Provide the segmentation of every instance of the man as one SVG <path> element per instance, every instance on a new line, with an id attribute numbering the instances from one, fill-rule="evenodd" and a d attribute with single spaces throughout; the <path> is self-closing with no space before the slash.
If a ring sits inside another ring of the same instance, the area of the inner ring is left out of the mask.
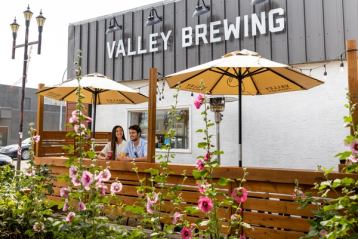
<path id="1" fill-rule="evenodd" d="M 137 125 L 133 125 L 129 127 L 129 132 L 130 140 L 127 144 L 123 151 L 126 155 L 125 160 L 138 161 L 147 161 L 147 141 L 141 138 L 141 132 L 142 134 L 141 128 Z"/>

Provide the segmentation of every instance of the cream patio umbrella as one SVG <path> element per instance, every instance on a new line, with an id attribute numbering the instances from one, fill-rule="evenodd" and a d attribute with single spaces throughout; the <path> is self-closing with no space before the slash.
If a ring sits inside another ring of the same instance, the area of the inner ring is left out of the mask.
<path id="1" fill-rule="evenodd" d="M 92 131 L 95 136 L 96 110 L 96 106 L 100 104 L 137 104 L 149 101 L 148 97 L 140 93 L 136 90 L 114 81 L 103 75 L 98 73 L 93 73 L 82 77 L 80 81 L 80 86 L 82 89 L 82 93 L 84 97 L 82 100 L 83 103 L 92 104 L 94 109 Z M 76 90 L 79 85 L 77 79 L 73 79 L 51 87 L 46 87 L 38 91 L 37 94 L 53 99 L 62 101 L 73 102 L 77 102 Z"/>
<path id="2" fill-rule="evenodd" d="M 200 65 L 169 75 L 165 78 L 170 88 L 174 88 L 179 86 L 181 91 L 182 90 L 213 95 L 238 95 L 239 99 L 239 166 L 242 167 L 242 95 L 260 95 L 302 90 L 307 90 L 318 85 L 323 84 L 323 82 L 301 73 L 284 64 L 278 63 L 261 57 L 258 53 L 246 50 L 242 50 L 227 54 L 219 59 Z"/>

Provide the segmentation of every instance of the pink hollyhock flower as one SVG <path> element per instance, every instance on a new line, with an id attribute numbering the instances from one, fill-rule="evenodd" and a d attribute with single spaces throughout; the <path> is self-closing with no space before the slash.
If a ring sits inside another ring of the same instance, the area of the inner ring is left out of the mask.
<path id="1" fill-rule="evenodd" d="M 67 212 L 69 208 L 68 200 L 66 199 L 62 210 L 63 212 Z"/>
<path id="2" fill-rule="evenodd" d="M 147 196 L 147 201 L 149 201 L 153 204 L 157 203 L 158 199 L 158 194 L 154 192 L 152 196 L 153 197 Z"/>
<path id="3" fill-rule="evenodd" d="M 240 237 L 240 239 L 246 239 L 246 236 L 243 234 L 241 234 Z"/>
<path id="4" fill-rule="evenodd" d="M 78 169 L 76 168 L 78 167 L 72 166 L 69 168 L 69 174 L 70 178 L 73 178 L 77 176 Z"/>
<path id="5" fill-rule="evenodd" d="M 111 186 L 110 190 L 112 195 L 116 194 L 114 193 L 119 193 L 122 189 L 123 185 L 119 182 L 115 182 L 111 184 Z"/>
<path id="6" fill-rule="evenodd" d="M 96 190 L 97 188 L 100 192 L 100 194 L 104 196 L 106 193 L 107 187 L 108 186 L 99 182 L 97 182 L 96 185 Z"/>
<path id="7" fill-rule="evenodd" d="M 194 101 L 194 105 L 196 109 L 200 109 L 200 108 L 202 104 L 202 103 L 196 100 Z"/>
<path id="8" fill-rule="evenodd" d="M 36 232 L 43 232 L 45 228 L 45 225 L 41 222 L 35 222 L 33 226 L 33 231 Z"/>
<path id="9" fill-rule="evenodd" d="M 77 124 L 79 121 L 78 117 L 76 115 L 69 118 L 69 123 L 72 124 Z"/>
<path id="10" fill-rule="evenodd" d="M 102 182 L 108 182 L 110 180 L 111 176 L 111 174 L 109 170 L 108 169 L 104 169 L 106 170 L 101 171 L 98 176 L 98 181 L 100 182 L 104 181 Z"/>
<path id="11" fill-rule="evenodd" d="M 358 154 L 358 139 L 356 139 L 351 143 L 350 147 L 353 154 Z"/>
<path id="12" fill-rule="evenodd" d="M 203 160 L 199 159 L 196 161 L 197 167 L 197 168 L 199 171 L 203 171 L 205 169 L 205 165 Z"/>
<path id="13" fill-rule="evenodd" d="M 198 202 L 198 206 L 201 211 L 205 213 L 209 212 L 213 207 L 213 203 L 211 199 L 208 197 L 203 197 L 203 196 L 199 198 Z"/>
<path id="14" fill-rule="evenodd" d="M 93 174 L 88 171 L 84 171 L 82 175 L 81 180 L 83 186 L 86 191 L 90 190 L 90 185 L 92 184 L 93 180 Z"/>
<path id="15" fill-rule="evenodd" d="M 146 209 L 149 214 L 153 214 L 154 210 L 153 209 L 153 203 L 149 200 L 147 200 L 146 207 Z"/>
<path id="16" fill-rule="evenodd" d="M 194 99 L 194 104 L 197 110 L 198 109 L 199 109 L 203 103 L 205 98 L 203 94 L 199 94 L 195 100 Z"/>
<path id="17" fill-rule="evenodd" d="M 76 187 L 80 186 L 81 185 L 81 181 L 76 177 L 73 177 L 71 180 L 72 184 Z"/>
<path id="18" fill-rule="evenodd" d="M 68 198 L 70 191 L 71 190 L 67 187 L 64 187 L 60 189 L 60 196 L 66 198 Z"/>
<path id="19" fill-rule="evenodd" d="M 204 161 L 210 161 L 211 157 L 211 155 L 208 151 L 204 157 Z"/>
<path id="20" fill-rule="evenodd" d="M 86 119 L 86 123 L 91 123 L 92 122 L 92 118 L 91 118 L 87 116 L 85 117 Z"/>
<path id="21" fill-rule="evenodd" d="M 184 227 L 181 231 L 181 235 L 182 239 L 191 239 L 192 237 L 192 232 L 190 228 Z"/>
<path id="22" fill-rule="evenodd" d="M 322 229 L 319 234 L 320 234 L 321 237 L 323 237 L 327 236 L 328 232 L 326 230 Z"/>
<path id="23" fill-rule="evenodd" d="M 356 155 L 352 155 L 348 158 L 348 162 L 349 161 L 352 163 L 357 163 L 358 161 L 358 157 Z"/>
<path id="24" fill-rule="evenodd" d="M 175 212 L 173 216 L 173 221 L 172 222 L 174 225 L 177 224 L 177 223 L 182 217 L 184 215 L 178 212 Z"/>
<path id="25" fill-rule="evenodd" d="M 85 211 L 86 210 L 86 206 L 81 200 L 78 205 L 80 211 Z"/>
<path id="26" fill-rule="evenodd" d="M 210 184 L 206 183 L 204 184 L 200 184 L 202 185 L 198 184 L 198 189 L 201 194 L 205 194 L 205 193 L 207 189 L 208 187 L 209 189 Z"/>
<path id="27" fill-rule="evenodd" d="M 67 216 L 66 217 L 65 221 L 68 222 L 72 222 L 74 219 L 76 215 L 74 212 L 69 212 Z"/>
<path id="28" fill-rule="evenodd" d="M 292 197 L 295 201 L 298 197 L 299 199 L 303 198 L 301 199 L 305 198 L 305 195 L 303 191 L 299 189 L 295 188 L 293 193 Z"/>
<path id="29" fill-rule="evenodd" d="M 239 187 L 234 189 L 231 195 L 236 202 L 238 203 L 242 203 L 246 202 L 248 194 L 247 190 L 243 187 Z"/>
<path id="30" fill-rule="evenodd" d="M 79 110 L 75 110 L 70 114 L 73 116 L 77 116 L 77 117 L 81 115 L 83 115 L 83 113 Z"/>
<path id="31" fill-rule="evenodd" d="M 86 130 L 86 126 L 83 124 L 79 124 L 81 125 L 74 125 L 74 131 L 75 131 L 77 135 L 84 135 L 85 133 L 84 131 Z"/>
<path id="32" fill-rule="evenodd" d="M 36 143 L 38 143 L 40 140 L 40 135 L 36 135 L 32 137 L 33 141 Z"/>

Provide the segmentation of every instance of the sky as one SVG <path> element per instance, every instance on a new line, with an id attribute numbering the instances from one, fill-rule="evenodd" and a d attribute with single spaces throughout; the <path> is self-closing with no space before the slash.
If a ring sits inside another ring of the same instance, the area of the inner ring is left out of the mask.
<path id="1" fill-rule="evenodd" d="M 1 11 L 0 18 L 0 61 L 1 71 L 0 84 L 21 86 L 24 50 L 21 48 L 16 49 L 16 56 L 15 60 L 11 59 L 12 43 L 12 34 L 10 26 L 16 16 L 19 27 L 17 39 L 17 44 L 24 44 L 25 24 L 23 14 L 28 5 L 33 13 L 30 25 L 29 41 L 37 41 L 38 29 L 36 19 L 41 9 L 46 20 L 44 27 L 42 41 L 42 51 L 41 55 L 37 55 L 37 45 L 29 48 L 29 55 L 30 59 L 28 67 L 27 87 L 37 88 L 39 83 L 45 83 L 45 85 L 53 85 L 61 82 L 65 72 L 67 65 L 67 55 L 68 25 L 71 23 L 127 10 L 156 2 L 160 2 L 160 0 L 103 0 L 71 0 L 54 1 L 48 0 L 17 0 L 13 1 L 0 1 L 0 7 Z"/>

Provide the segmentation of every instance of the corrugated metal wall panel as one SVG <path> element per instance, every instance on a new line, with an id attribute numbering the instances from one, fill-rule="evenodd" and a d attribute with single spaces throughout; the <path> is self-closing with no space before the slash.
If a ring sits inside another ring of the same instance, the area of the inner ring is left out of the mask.
<path id="1" fill-rule="evenodd" d="M 225 0 L 213 0 L 212 3 L 211 7 L 212 17 L 211 22 L 217 21 L 221 21 L 220 30 L 222 33 L 223 31 L 223 29 L 222 20 L 225 19 Z M 215 47 L 213 47 L 213 59 L 217 59 L 224 55 L 225 53 L 225 41 L 221 41 L 216 43 L 215 42 Z M 210 43 L 210 39 L 208 39 L 209 41 Z"/>
<path id="2" fill-rule="evenodd" d="M 98 52 L 97 59 L 97 69 L 98 73 L 104 74 L 105 72 L 105 60 L 106 42 L 106 36 L 105 31 L 106 21 L 104 20 L 100 20 L 98 23 L 98 34 L 97 38 L 98 42 L 97 47 L 97 54 Z"/>
<path id="3" fill-rule="evenodd" d="M 356 0 L 342 0 L 344 15 L 345 35 L 346 40 L 353 39 L 358 39 L 358 29 L 357 25 L 358 19 L 358 1 Z"/>
<path id="4" fill-rule="evenodd" d="M 324 32 L 323 11 L 322 0 L 305 0 L 305 16 L 306 36 L 307 58 L 308 61 L 321 61 L 325 60 L 325 47 Z"/>
<path id="5" fill-rule="evenodd" d="M 166 32 L 170 30 L 172 31 L 170 39 L 168 41 L 168 47 L 167 51 L 164 51 L 164 56 L 163 61 L 165 66 L 164 71 L 163 73 L 166 75 L 175 72 L 176 57 L 175 48 L 175 42 L 174 40 L 176 36 L 175 35 L 175 3 L 171 3 L 164 6 L 164 27 L 163 31 Z"/>
<path id="6" fill-rule="evenodd" d="M 263 56 L 280 62 L 293 64 L 336 59 L 344 51 L 345 39 L 358 39 L 358 29 L 356 25 L 358 19 L 358 0 L 269 0 L 265 3 L 252 6 L 249 0 L 205 0 L 206 4 L 211 6 L 211 13 L 198 17 L 192 17 L 197 1 L 190 0 L 170 1 L 153 5 L 157 10 L 159 16 L 163 17 L 163 22 L 150 27 L 144 26 L 151 8 L 133 10 L 115 15 L 119 25 L 123 25 L 124 29 L 113 34 L 106 35 L 105 33 L 112 16 L 69 25 L 68 60 L 68 77 L 74 77 L 73 62 L 80 48 L 82 52 L 82 60 L 83 74 L 97 72 L 113 77 L 116 81 L 129 80 L 147 79 L 149 67 L 156 66 L 160 73 L 168 74 L 218 58 L 227 52 L 242 49 L 256 50 Z M 123 39 L 126 53 L 128 55 L 128 38 L 131 38 L 131 50 L 137 51 L 138 36 L 142 36 L 142 49 L 149 51 L 149 37 L 150 33 L 158 33 L 158 51 L 153 53 L 138 54 L 134 56 L 116 57 L 109 60 L 107 50 L 107 41 L 111 44 L 114 39 L 118 45 L 118 40 Z M 220 38 L 225 39 L 223 20 L 228 19 L 228 24 L 236 24 L 237 16 L 241 16 L 240 39 L 232 39 L 210 44 L 210 22 L 222 21 L 217 27 L 220 31 Z M 195 32 L 195 26 L 199 24 L 208 24 L 206 29 L 208 44 L 195 45 L 195 33 L 193 32 L 193 46 L 182 48 L 182 28 L 191 26 Z M 252 32 L 251 19 L 248 24 L 249 30 L 249 36 L 245 37 L 244 15 L 250 19 L 253 12 L 259 15 L 262 11 L 266 11 L 266 34 L 253 37 Z M 269 33 L 268 18 L 268 11 L 275 8 L 285 8 L 285 29 L 281 32 Z M 159 33 L 167 34 L 168 30 L 172 30 L 171 39 L 168 43 L 168 49 L 164 51 L 164 44 Z"/>
<path id="7" fill-rule="evenodd" d="M 260 53 L 260 55 L 266 58 L 271 59 L 271 35 L 268 28 L 266 26 L 266 34 L 262 35 L 259 35 L 259 30 L 256 27 L 256 34 L 259 36 L 252 37 L 254 38 L 255 46 L 255 50 Z M 262 20 L 261 17 L 261 12 L 265 12 L 266 14 L 270 11 L 271 7 L 271 3 L 272 2 L 268 1 L 262 4 L 261 4 L 254 7 L 254 11 L 257 15 L 260 20 Z M 262 24 L 267 26 L 268 16 L 267 18 L 267 14 L 264 19 L 265 23 L 261 22 Z M 250 31 L 252 34 L 253 30 L 251 26 Z"/>
<path id="8" fill-rule="evenodd" d="M 115 80 L 118 81 L 122 81 L 123 79 L 123 71 L 124 59 L 123 54 L 119 54 L 118 57 L 115 58 L 114 65 L 114 70 Z M 121 40 L 124 33 L 123 34 L 124 30 L 122 27 L 122 29 L 115 32 L 115 39 L 117 40 L 117 44 L 118 44 L 118 40 Z M 116 18 L 118 25 L 123 27 L 123 15 L 119 16 L 116 16 Z"/>
<path id="9" fill-rule="evenodd" d="M 187 67 L 189 68 L 195 66 L 199 64 L 199 46 L 196 46 L 195 43 L 195 39 L 193 39 L 193 45 L 187 48 Z M 187 26 L 191 26 L 194 32 L 195 30 L 196 25 L 198 25 L 198 18 L 196 17 L 192 17 L 192 14 L 195 10 L 196 5 L 196 1 L 188 0 L 186 0 L 187 4 L 187 17 L 186 15 L 187 21 Z"/>
<path id="10" fill-rule="evenodd" d="M 108 50 L 108 48 L 106 48 L 105 51 L 105 59 L 106 64 L 105 71 L 105 75 L 112 79 L 114 79 L 113 70 L 113 65 L 115 53 L 115 51 L 114 50 L 112 55 Z M 116 40 L 115 37 L 115 33 L 110 33 L 106 34 L 106 43 L 109 43 L 112 47 L 113 43 L 114 45 Z M 110 25 L 112 21 L 112 25 L 113 23 L 113 21 L 111 17 L 110 19 L 107 19 L 106 24 L 106 30 Z M 109 55 L 111 54 L 112 56 Z"/>
<path id="11" fill-rule="evenodd" d="M 240 16 L 242 17 L 241 22 L 242 23 L 241 26 L 240 33 L 241 49 L 245 49 L 255 51 L 255 43 L 254 38 L 250 37 L 245 37 L 245 28 L 246 28 L 248 32 L 247 32 L 250 36 L 251 29 L 250 31 L 250 26 L 249 22 L 245 21 L 247 22 L 247 26 L 246 26 L 244 18 L 245 15 L 249 16 L 250 15 L 253 13 L 253 8 L 250 3 L 250 1 L 240 1 Z"/>
<path id="12" fill-rule="evenodd" d="M 134 13 L 134 25 L 133 40 L 134 46 L 138 46 L 138 37 L 142 38 L 141 37 L 143 34 L 143 13 L 142 11 L 138 11 Z M 137 53 L 133 58 L 133 79 L 135 80 L 139 80 L 143 78 L 143 56 L 142 54 L 138 54 L 138 49 L 139 48 L 135 47 L 134 48 Z M 143 49 L 143 42 L 141 39 L 141 49 Z"/>
<path id="13" fill-rule="evenodd" d="M 154 53 L 154 65 L 157 69 L 159 73 L 164 74 L 164 64 L 163 59 L 164 55 L 163 51 L 163 42 L 160 34 L 163 30 L 164 29 L 163 24 L 165 24 L 166 23 L 162 22 L 159 24 L 154 25 L 154 33 L 158 33 L 157 37 L 156 39 L 157 43 L 155 47 L 158 48 L 158 51 Z M 158 15 L 159 16 L 163 16 L 163 6 L 159 6 L 161 7 L 156 7 L 156 8 Z M 146 70 L 149 71 L 149 69 Z"/>
<path id="14" fill-rule="evenodd" d="M 343 15 L 343 11 L 342 2 L 338 0 L 333 1 L 331 0 L 323 0 L 324 14 L 325 43 L 326 49 L 326 59 L 329 60 L 337 59 L 337 58 L 344 50 L 345 43 L 344 36 Z"/>
<path id="15" fill-rule="evenodd" d="M 89 23 L 89 57 L 90 55 L 89 59 L 88 72 L 94 73 L 92 72 L 97 72 L 97 67 L 96 63 L 97 55 L 97 21 Z"/>
<path id="16" fill-rule="evenodd" d="M 74 50 L 75 46 L 75 27 L 72 25 L 71 24 L 68 28 L 68 47 L 67 66 L 67 78 L 69 79 L 74 77 L 74 70 L 75 52 Z"/>
<path id="17" fill-rule="evenodd" d="M 289 54 L 288 56 L 288 31 L 287 27 L 286 27 L 284 31 L 279 33 L 273 34 L 271 34 L 271 49 L 272 59 L 279 62 L 288 64 L 286 63 L 288 63 Z M 285 10 L 285 15 L 287 18 L 287 9 L 286 0 L 272 0 L 271 2 L 271 6 L 272 8 L 281 7 Z M 287 25 L 287 19 L 285 23 Z"/>
<path id="18" fill-rule="evenodd" d="M 288 6 L 287 7 L 287 27 L 288 31 L 289 53 L 289 62 L 293 64 L 298 63 L 306 62 L 306 52 L 305 35 L 305 31 L 304 10 L 304 0 L 295 0 L 293 1 L 287 1 Z"/>
<path id="19" fill-rule="evenodd" d="M 239 1 L 235 0 L 226 0 L 226 7 L 225 5 L 226 11 L 226 17 L 229 23 L 236 23 L 236 17 L 240 16 L 239 15 Z M 238 50 L 240 50 L 240 40 L 238 40 L 233 37 L 231 37 L 226 43 L 226 52 L 230 52 Z"/>
<path id="20" fill-rule="evenodd" d="M 143 20 L 143 43 L 146 49 L 149 51 L 149 47 L 148 49 L 149 43 L 149 34 L 153 33 L 153 27 L 151 26 L 146 26 L 144 25 L 150 13 L 150 9 L 145 9 L 143 12 L 144 19 Z M 143 73 L 143 77 L 144 79 L 148 79 L 149 77 L 149 70 L 153 65 L 153 53 L 149 53 L 144 54 L 143 59 L 143 70 L 142 68 Z"/>
<path id="21" fill-rule="evenodd" d="M 176 43 L 176 71 L 180 71 L 181 70 L 186 69 L 187 65 L 187 60 L 186 62 L 187 54 L 187 48 L 183 48 L 182 45 L 182 28 L 186 27 L 187 26 L 186 21 L 186 2 L 187 1 L 183 0 L 175 3 L 176 7 L 176 12 L 175 16 L 176 26 L 175 33 L 176 31 L 176 37 L 174 40 Z"/>
<path id="22" fill-rule="evenodd" d="M 133 42 L 133 12 L 129 12 L 124 15 L 124 36 L 121 38 L 126 40 L 125 41 L 124 45 L 126 49 L 126 57 L 124 57 L 124 66 L 123 68 L 124 76 L 123 80 L 125 81 L 134 79 L 133 78 L 133 56 L 129 56 L 129 51 L 128 49 L 130 44 L 132 50 Z"/>

